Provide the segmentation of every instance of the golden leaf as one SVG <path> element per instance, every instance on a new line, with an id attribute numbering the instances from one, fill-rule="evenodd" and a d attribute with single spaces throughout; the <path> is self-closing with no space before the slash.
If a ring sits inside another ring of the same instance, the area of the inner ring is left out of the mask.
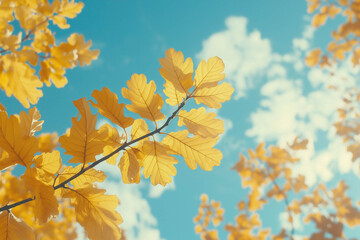
<path id="1" fill-rule="evenodd" d="M 205 88 L 201 88 L 201 89 L 195 92 L 194 97 L 197 104 L 198 104 L 202 103 L 211 108 L 221 108 L 221 103 L 230 100 L 231 96 L 234 91 L 233 87 L 228 83 L 225 82 L 221 84 L 214 87 Z"/>
<path id="2" fill-rule="evenodd" d="M 101 132 L 105 132 L 106 137 L 103 140 L 106 145 L 105 146 L 103 150 L 103 156 L 106 156 L 110 154 L 118 148 L 123 144 L 125 139 L 124 135 L 120 136 L 116 128 L 113 127 L 108 124 L 104 124 L 99 130 Z M 116 161 L 119 154 L 119 152 L 106 160 L 108 164 L 115 165 Z"/>
<path id="3" fill-rule="evenodd" d="M 99 50 L 90 50 L 91 44 L 92 46 L 92 42 L 91 40 L 86 43 L 85 44 L 84 36 L 76 33 L 73 33 L 68 39 L 68 43 L 73 47 L 76 52 L 76 59 L 78 62 L 80 66 L 88 65 L 90 64 L 92 60 L 96 60 L 97 59 L 100 52 Z"/>
<path id="4" fill-rule="evenodd" d="M 26 138 L 23 138 L 23 132 L 20 127 L 19 119 L 12 115 L 8 118 L 6 112 L 2 111 L 0 113 L 0 147 L 8 153 L 9 157 L 6 159 L 0 159 L 0 170 L 12 165 L 16 164 L 20 164 L 27 167 L 31 166 L 32 159 L 34 155 L 38 149 L 38 141 L 34 136 Z"/>
<path id="5" fill-rule="evenodd" d="M 18 100 L 25 108 L 29 108 L 30 104 L 35 104 L 38 102 L 39 98 L 43 96 L 42 92 L 39 88 L 43 86 L 41 82 L 35 74 L 35 70 L 28 65 L 18 60 L 13 57 L 9 57 L 9 55 L 5 55 L 2 59 L 4 63 L 3 66 L 3 72 L 0 73 L 0 86 L 5 92 L 8 97 L 14 95 Z"/>
<path id="6" fill-rule="evenodd" d="M 143 149 L 145 157 L 144 156 L 143 162 L 144 168 L 143 173 L 145 178 L 149 178 L 151 174 L 151 183 L 154 185 L 160 184 L 164 186 L 167 184 L 172 182 L 171 176 L 175 176 L 177 171 L 173 164 L 178 164 L 178 160 L 168 154 L 173 154 L 173 151 L 167 146 L 158 142 L 154 141 L 145 141 L 143 144 Z"/>
<path id="7" fill-rule="evenodd" d="M 81 163 L 86 164 L 95 161 L 95 156 L 101 154 L 103 150 L 104 144 L 101 137 L 99 132 L 95 128 L 97 119 L 96 115 L 92 114 L 90 109 L 89 104 L 86 98 L 82 98 L 73 102 L 82 117 L 77 121 L 78 117 L 72 118 L 72 123 L 73 125 L 69 132 L 61 137 L 60 136 L 59 142 L 61 143 L 61 147 L 65 149 L 65 154 L 74 156 L 68 162 L 75 163 Z"/>
<path id="8" fill-rule="evenodd" d="M 203 88 L 208 87 L 213 87 L 217 85 L 219 81 L 223 80 L 225 78 L 225 74 L 223 73 L 225 66 L 223 62 L 220 58 L 216 57 L 211 57 L 206 63 L 204 59 L 202 60 L 199 65 L 195 72 L 195 76 L 194 81 L 195 91 L 197 91 Z"/>
<path id="9" fill-rule="evenodd" d="M 130 80 L 127 81 L 127 85 L 129 89 L 123 88 L 122 91 L 122 95 L 126 98 L 130 100 L 132 104 L 126 106 L 129 110 L 140 115 L 141 117 L 146 118 L 153 121 L 161 120 L 165 118 L 164 114 L 160 112 L 163 105 L 163 100 L 159 94 L 155 94 L 156 86 L 154 81 L 150 81 L 149 85 L 147 83 L 145 75 L 141 74 L 133 74 Z"/>
<path id="10" fill-rule="evenodd" d="M 58 151 L 54 151 L 50 153 L 43 153 L 40 155 L 34 157 L 34 163 L 37 169 L 38 168 L 39 168 L 43 170 L 49 174 L 54 175 L 60 170 L 62 163 L 61 164 L 60 152 Z"/>
<path id="11" fill-rule="evenodd" d="M 22 221 L 14 216 L 10 211 L 4 211 L 0 213 L 0 239 L 5 239 L 3 240 L 12 239 L 17 239 L 21 240 L 22 239 L 35 240 L 35 237 L 32 229 Z"/>
<path id="12" fill-rule="evenodd" d="M 124 150 L 123 155 L 120 160 L 118 167 L 120 168 L 122 174 L 122 178 L 123 182 L 127 184 L 132 183 L 139 183 L 140 179 L 140 164 L 137 157 L 136 152 L 137 151 L 139 151 L 132 148 L 128 149 L 130 150 Z"/>
<path id="13" fill-rule="evenodd" d="M 319 63 L 321 54 L 321 50 L 320 49 L 316 49 L 312 51 L 311 51 L 307 58 L 305 60 L 306 64 L 310 67 L 313 67 Z"/>
<path id="14" fill-rule="evenodd" d="M 216 137 L 224 132 L 223 121 L 219 119 L 215 119 L 217 113 L 206 113 L 206 109 L 202 107 L 198 109 L 193 109 L 189 112 L 182 110 L 178 113 L 179 118 L 178 125 L 181 126 L 185 125 L 188 129 L 190 133 L 204 137 Z"/>
<path id="15" fill-rule="evenodd" d="M 104 87 L 101 91 L 97 90 L 93 90 L 92 96 L 95 100 L 96 98 L 97 104 L 90 100 L 90 103 L 91 101 L 93 107 L 99 109 L 99 113 L 113 122 L 124 129 L 132 125 L 134 121 L 134 119 L 130 117 L 126 117 L 124 116 L 124 112 L 125 104 L 123 103 L 119 104 L 117 95 L 109 90 L 108 88 Z"/>
<path id="16" fill-rule="evenodd" d="M 179 105 L 188 93 L 189 88 L 193 86 L 192 78 L 193 70 L 193 63 L 191 58 L 187 58 L 185 62 L 182 52 L 178 52 L 171 48 L 165 52 L 165 58 L 160 58 L 160 63 L 162 67 L 159 70 L 162 77 L 166 80 L 164 94 L 170 98 L 165 101 L 171 105 Z"/>
<path id="17" fill-rule="evenodd" d="M 198 164 L 202 169 L 208 171 L 212 170 L 213 166 L 219 166 L 222 158 L 222 154 L 219 150 L 211 148 L 216 144 L 218 138 L 204 138 L 197 136 L 192 137 L 194 138 L 189 138 L 187 129 L 179 132 L 173 132 L 168 134 L 161 143 L 168 145 L 170 149 L 184 157 L 186 163 L 190 169 L 196 169 Z"/>
<path id="18" fill-rule="evenodd" d="M 132 126 L 131 135 L 131 139 L 134 140 L 145 135 L 149 133 L 148 127 L 146 123 L 143 119 L 136 119 L 133 125 Z"/>
<path id="19" fill-rule="evenodd" d="M 40 121 L 38 120 L 42 117 L 36 107 L 33 107 L 33 108 L 29 110 L 29 114 L 28 114 L 25 112 L 24 111 L 20 112 L 20 122 L 21 128 L 24 133 L 25 136 L 34 136 L 34 133 L 41 130 L 42 129 L 42 125 L 44 122 L 45 121 Z"/>
<path id="20" fill-rule="evenodd" d="M 115 210 L 119 203 L 117 196 L 113 195 L 105 195 L 105 190 L 94 188 L 90 186 L 84 188 L 79 188 L 72 190 L 68 190 L 64 195 L 64 197 L 71 198 L 71 205 L 75 207 L 76 219 L 84 228 L 89 239 L 99 240 L 104 239 L 120 239 L 121 233 L 118 225 L 123 222 L 120 214 Z"/>
<path id="21" fill-rule="evenodd" d="M 55 132 L 51 134 L 49 133 L 44 133 L 39 135 L 38 137 L 39 145 L 38 143 L 39 151 L 42 152 L 52 152 L 58 145 L 58 140 L 59 140 L 58 136 L 56 132 Z"/>

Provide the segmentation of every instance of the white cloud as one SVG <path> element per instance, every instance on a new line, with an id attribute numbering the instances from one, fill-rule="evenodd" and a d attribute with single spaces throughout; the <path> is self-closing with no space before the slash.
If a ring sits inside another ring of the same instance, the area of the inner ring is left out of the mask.
<path id="1" fill-rule="evenodd" d="M 236 94 L 235 98 L 239 98 L 245 95 L 246 90 L 255 86 L 254 78 L 261 76 L 264 70 L 269 64 L 271 60 L 271 49 L 269 39 L 263 39 L 259 31 L 255 30 L 249 33 L 247 30 L 247 19 L 243 17 L 228 17 L 225 23 L 227 29 L 212 35 L 203 42 L 203 47 L 200 53 L 197 54 L 197 58 L 202 59 L 207 59 L 213 56 L 219 56 L 224 62 L 226 67 L 225 70 L 227 80 L 233 83 L 236 89 Z"/>
<path id="2" fill-rule="evenodd" d="M 207 58 L 217 55 L 225 61 L 227 80 L 233 82 L 237 93 L 236 98 L 244 96 L 249 89 L 262 83 L 256 81 L 262 76 L 267 76 L 267 81 L 259 88 L 262 96 L 258 107 L 250 116 L 252 127 L 246 131 L 246 135 L 253 138 L 258 142 L 276 142 L 281 146 L 286 146 L 287 142 L 292 142 L 297 135 L 309 140 L 309 145 L 307 151 L 300 151 L 294 154 L 301 155 L 301 161 L 295 170 L 296 173 L 305 175 L 307 184 L 311 185 L 319 181 L 329 181 L 334 175 L 333 170 L 337 170 L 343 173 L 350 171 L 351 156 L 340 143 L 341 139 L 334 134 L 333 124 L 337 119 L 337 110 L 342 104 L 343 90 L 351 86 L 355 86 L 358 69 L 354 69 L 349 59 L 331 69 L 321 69 L 317 68 L 307 69 L 303 63 L 308 50 L 312 48 L 311 43 L 315 29 L 309 24 L 305 27 L 301 36 L 292 40 L 293 47 L 289 53 L 283 54 L 272 52 L 270 41 L 261 37 L 261 33 L 257 30 L 247 32 L 247 18 L 230 16 L 226 20 L 226 29 L 213 34 L 203 42 L 203 47 L 197 58 Z M 329 84 L 338 86 L 338 91 L 328 88 Z M 311 23 L 308 18 L 305 23 Z M 319 144 L 320 140 L 325 142 Z"/>
<path id="3" fill-rule="evenodd" d="M 152 198 L 159 198 L 165 191 L 170 190 L 175 190 L 176 188 L 174 180 L 171 183 L 166 185 L 166 186 L 159 185 L 153 186 L 150 182 L 149 185 L 149 197 Z"/>

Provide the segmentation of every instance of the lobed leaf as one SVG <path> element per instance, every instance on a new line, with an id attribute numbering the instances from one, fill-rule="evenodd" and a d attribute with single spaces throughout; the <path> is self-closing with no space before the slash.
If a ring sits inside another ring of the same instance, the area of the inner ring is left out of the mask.
<path id="1" fill-rule="evenodd" d="M 155 94 L 156 86 L 154 81 L 150 81 L 149 85 L 147 83 L 145 75 L 141 74 L 133 74 L 130 80 L 127 81 L 127 85 L 129 89 L 123 88 L 122 91 L 122 95 L 126 98 L 130 100 L 132 104 L 126 106 L 129 110 L 140 115 L 142 117 L 154 121 L 161 120 L 165 118 L 164 114 L 160 112 L 163 105 L 163 100 L 159 94 Z"/>
<path id="2" fill-rule="evenodd" d="M 170 149 L 184 157 L 186 163 L 190 169 L 196 169 L 198 164 L 202 169 L 208 171 L 212 170 L 213 166 L 219 166 L 222 158 L 222 154 L 219 150 L 211 148 L 216 144 L 218 138 L 204 138 L 197 136 L 190 138 L 188 137 L 188 133 L 187 129 L 182 131 L 169 133 L 163 140 L 162 143 L 168 145 Z"/>

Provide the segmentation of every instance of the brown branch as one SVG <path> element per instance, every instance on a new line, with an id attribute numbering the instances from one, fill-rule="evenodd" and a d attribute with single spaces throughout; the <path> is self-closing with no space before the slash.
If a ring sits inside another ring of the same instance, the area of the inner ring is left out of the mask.
<path id="1" fill-rule="evenodd" d="M 90 165 L 86 167 L 81 169 L 78 173 L 69 178 L 63 182 L 55 186 L 53 186 L 53 189 L 56 190 L 60 188 L 67 188 L 66 185 L 68 183 L 75 179 L 90 169 L 94 167 L 108 159 L 114 155 L 127 147 L 148 137 L 156 134 L 161 132 L 163 129 L 169 125 L 170 121 L 174 119 L 179 111 L 184 107 L 186 102 L 189 98 L 189 96 L 187 96 L 183 101 L 166 121 L 160 128 L 157 128 L 151 132 L 129 142 L 124 143 L 124 144 L 106 156 L 105 156 L 94 162 Z M 7 210 L 9 210 L 17 206 L 31 201 L 35 199 L 35 195 L 33 198 L 28 198 L 10 205 L 6 205 L 0 208 L 0 212 Z"/>

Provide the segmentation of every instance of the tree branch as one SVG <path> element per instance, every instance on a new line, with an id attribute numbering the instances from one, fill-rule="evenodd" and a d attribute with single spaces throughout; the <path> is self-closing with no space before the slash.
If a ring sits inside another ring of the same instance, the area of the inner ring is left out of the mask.
<path id="1" fill-rule="evenodd" d="M 53 186 L 53 189 L 56 190 L 60 188 L 67 188 L 66 185 L 68 183 L 75 179 L 90 169 L 94 167 L 108 159 L 114 155 L 127 147 L 148 137 L 156 134 L 161 132 L 164 128 L 168 126 L 171 121 L 172 120 L 176 117 L 177 113 L 184 107 L 186 102 L 189 98 L 189 96 L 187 96 L 183 101 L 166 121 L 160 128 L 157 128 L 151 132 L 129 142 L 124 143 L 124 144 L 106 156 L 105 156 L 94 162 L 90 165 L 82 169 L 76 174 L 69 178 L 63 182 L 55 186 Z M 7 210 L 9 210 L 17 206 L 31 201 L 35 199 L 35 195 L 33 198 L 28 198 L 10 205 L 6 205 L 0 208 L 0 212 Z"/>

